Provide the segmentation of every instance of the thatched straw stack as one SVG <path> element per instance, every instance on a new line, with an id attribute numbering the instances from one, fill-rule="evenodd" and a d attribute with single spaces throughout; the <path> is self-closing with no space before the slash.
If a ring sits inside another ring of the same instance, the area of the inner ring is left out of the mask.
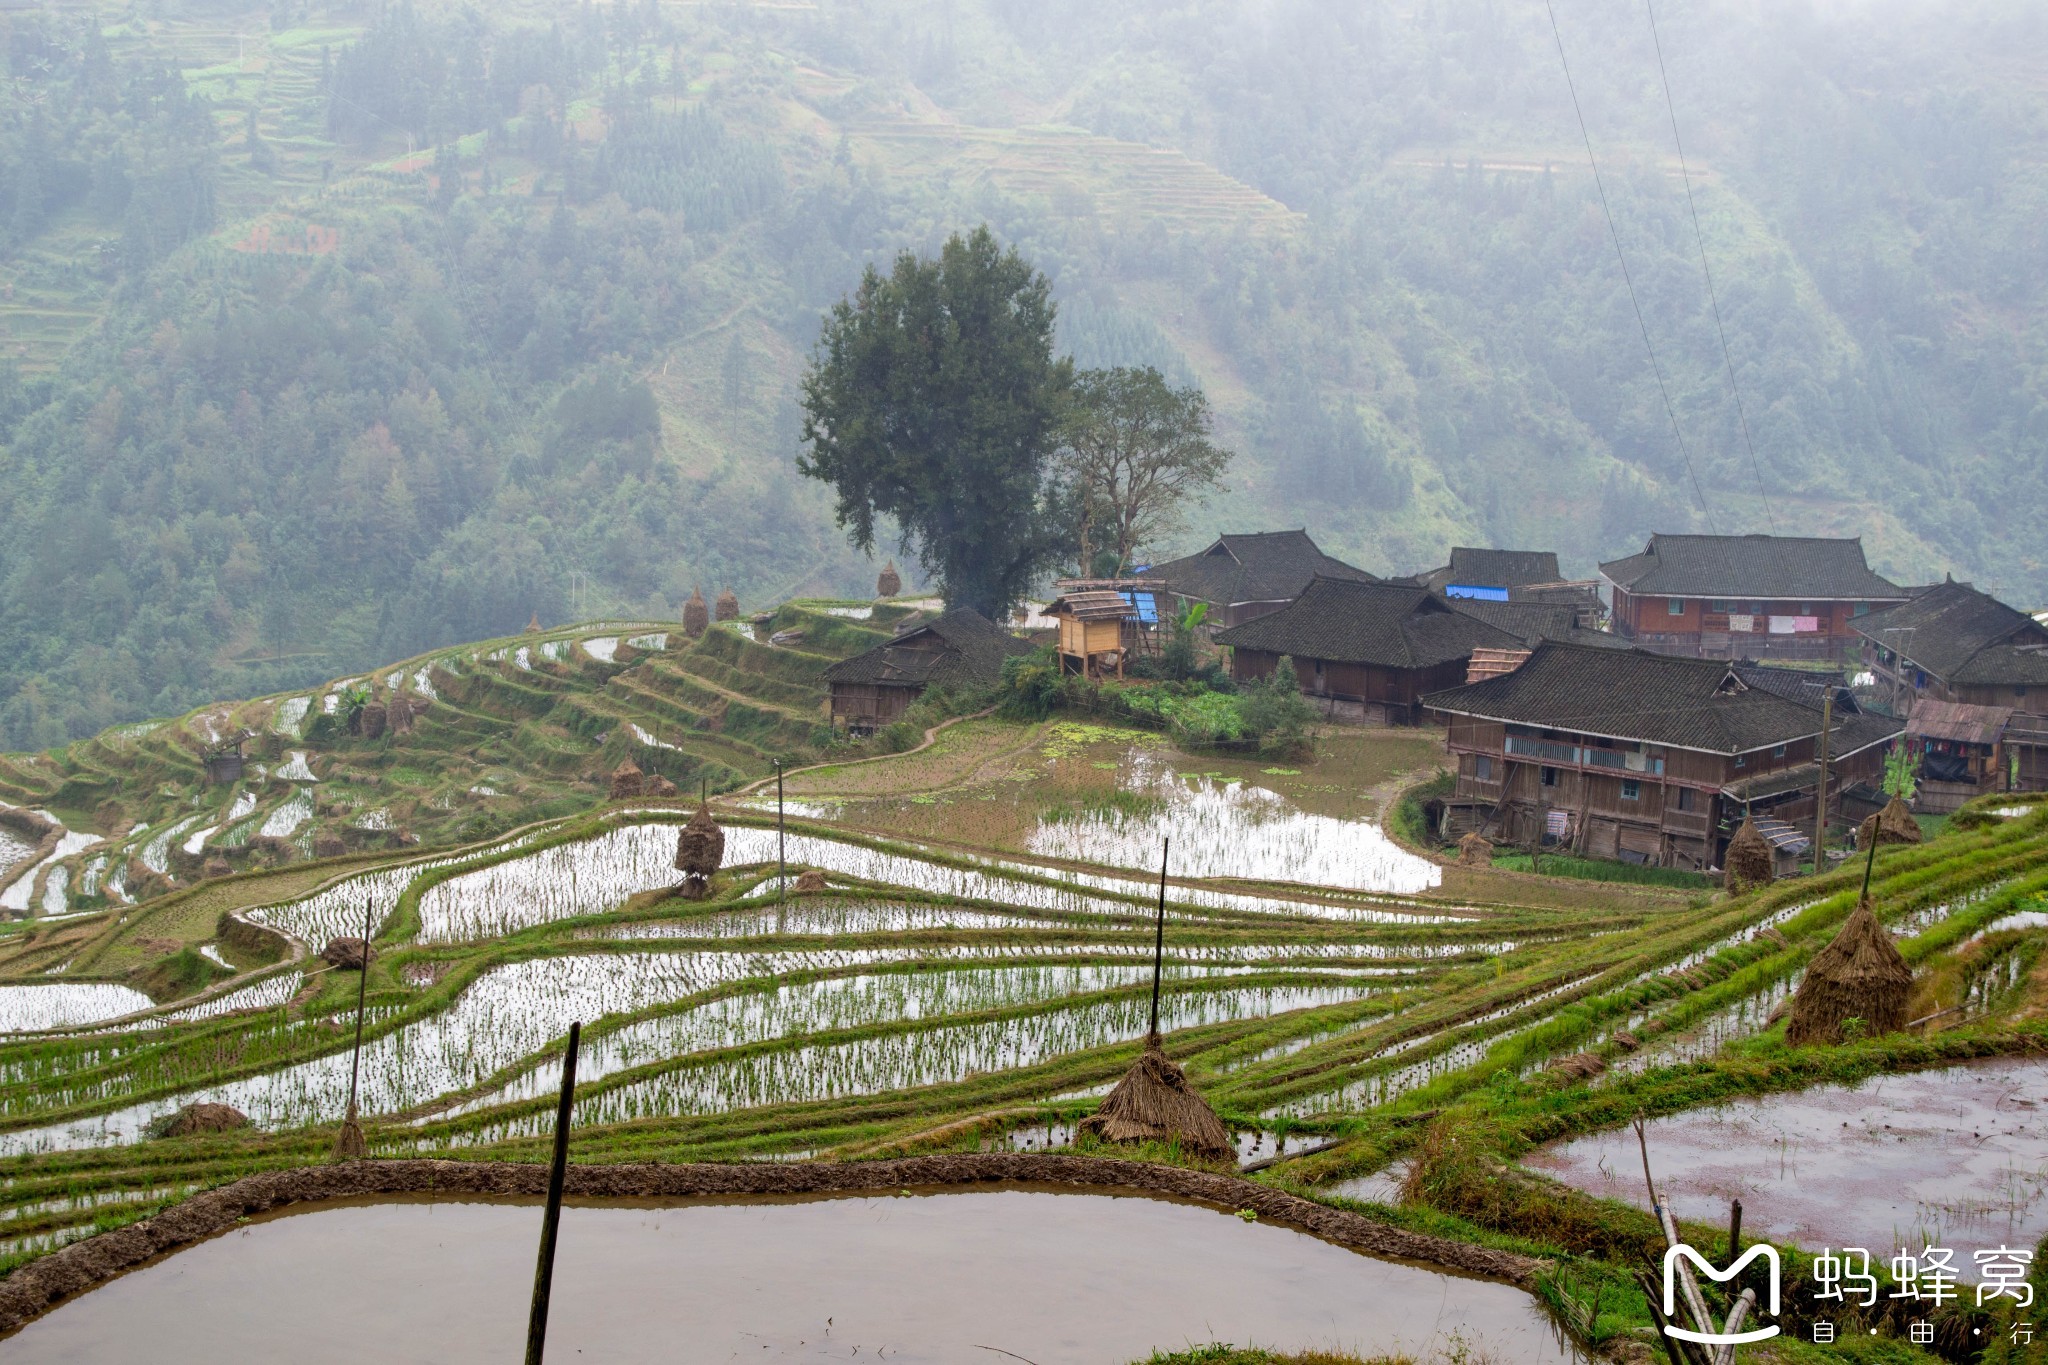
<path id="1" fill-rule="evenodd" d="M 395 734 L 409 733 L 412 729 L 416 710 L 414 699 L 402 691 L 393 693 L 387 705 L 387 717 L 390 730 Z"/>
<path id="2" fill-rule="evenodd" d="M 318 955 L 335 968 L 340 970 L 363 971 L 371 952 L 362 937 L 344 936 L 333 939 Z"/>
<path id="3" fill-rule="evenodd" d="M 1775 878 L 1775 856 L 1771 846 L 1758 829 L 1750 817 L 1746 817 L 1731 840 L 1726 856 L 1726 876 L 1729 889 L 1738 892 L 1770 884 Z"/>
<path id="4" fill-rule="evenodd" d="M 641 769 L 629 759 L 622 761 L 610 776 L 610 798 L 615 800 L 640 798 L 644 793 L 644 775 Z"/>
<path id="5" fill-rule="evenodd" d="M 799 894 L 823 893 L 828 888 L 823 871 L 816 869 L 807 869 L 800 874 L 793 889 Z"/>
<path id="6" fill-rule="evenodd" d="M 739 618 L 739 603 L 733 589 L 729 584 L 719 596 L 715 604 L 715 620 L 720 622 L 735 621 Z"/>
<path id="7" fill-rule="evenodd" d="M 692 898 L 700 897 L 708 891 L 708 880 L 722 864 L 725 842 L 724 831 L 710 815 L 708 805 L 700 804 L 700 808 L 678 834 L 674 866 L 685 874 L 683 893 Z"/>
<path id="8" fill-rule="evenodd" d="M 892 558 L 886 563 L 877 580 L 877 596 L 881 598 L 892 598 L 902 591 L 902 580 Z"/>
<path id="9" fill-rule="evenodd" d="M 352 1099 L 337 1138 L 332 1160 L 339 1161 L 363 1160 L 367 1154 L 367 1146 L 356 1103 Z"/>
<path id="10" fill-rule="evenodd" d="M 702 637 L 710 622 L 709 608 L 699 587 L 693 587 L 693 592 L 685 604 L 683 612 L 683 628 L 686 635 L 692 638 Z"/>
<path id="11" fill-rule="evenodd" d="M 1786 1038 L 1794 1046 L 1817 1042 L 1837 1043 L 1843 1040 L 1843 1022 L 1854 1017 L 1863 1021 L 1865 1036 L 1876 1036 L 1898 1030 L 1905 1025 L 1914 975 L 1892 940 L 1864 902 L 1857 907 L 1833 941 L 1813 957 L 1792 1002 Z"/>
<path id="12" fill-rule="evenodd" d="M 358 728 L 362 737 L 372 740 L 381 738 L 386 732 L 388 724 L 388 708 L 381 704 L 372 702 L 364 705 L 357 715 Z"/>
<path id="13" fill-rule="evenodd" d="M 1211 1108 L 1190 1088 L 1182 1068 L 1165 1056 L 1158 1035 L 1149 1036 L 1143 1055 L 1108 1094 L 1097 1111 L 1081 1121 L 1079 1128 L 1110 1141 L 1131 1143 L 1148 1141 L 1177 1143 L 1186 1151 L 1203 1156 L 1228 1157 L 1236 1152 L 1228 1132 Z"/>
<path id="14" fill-rule="evenodd" d="M 1867 818 L 1858 829 L 1857 847 L 1868 850 L 1874 841 L 1879 844 L 1919 844 L 1923 838 L 1920 828 L 1904 801 L 1895 795 L 1881 811 Z"/>
<path id="15" fill-rule="evenodd" d="M 201 1102 L 188 1105 L 150 1125 L 149 1132 L 153 1137 L 170 1138 L 228 1131 L 248 1126 L 249 1120 L 242 1112 L 228 1105 L 208 1102 Z"/>
<path id="16" fill-rule="evenodd" d="M 526 633 L 531 634 L 540 634 L 542 628 L 536 611 L 531 615 L 529 623 L 526 629 Z"/>
<path id="17" fill-rule="evenodd" d="M 1459 841 L 1457 863 L 1462 866 L 1490 866 L 1494 856 L 1494 845 L 1475 830 L 1465 834 Z"/>
<path id="18" fill-rule="evenodd" d="M 672 781 L 664 776 L 656 775 L 645 784 L 643 794 L 650 797 L 663 798 L 674 798 L 678 793 L 678 789 Z"/>
<path id="19" fill-rule="evenodd" d="M 1547 1070 L 1554 1074 L 1570 1079 L 1585 1080 L 1600 1076 L 1608 1069 L 1605 1061 L 1595 1053 L 1585 1052 L 1560 1059 L 1550 1064 Z"/>

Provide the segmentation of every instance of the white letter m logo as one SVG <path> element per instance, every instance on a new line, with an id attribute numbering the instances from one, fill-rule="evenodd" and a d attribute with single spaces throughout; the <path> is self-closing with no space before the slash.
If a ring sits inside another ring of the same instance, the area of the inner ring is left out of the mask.
<path id="1" fill-rule="evenodd" d="M 1693 1331 L 1675 1325 L 1678 1316 L 1677 1285 L 1680 1257 L 1687 1259 L 1702 1273 L 1717 1283 L 1724 1283 L 1736 1277 L 1753 1261 L 1763 1259 L 1769 1266 L 1768 1314 L 1775 1317 L 1779 1313 L 1781 1278 L 1780 1259 L 1775 1247 L 1765 1244 L 1754 1245 L 1725 1271 L 1718 1270 L 1689 1245 L 1681 1243 L 1668 1248 L 1663 1260 L 1663 1311 L 1668 1323 L 1664 1330 L 1671 1337 L 1707 1344 L 1728 1345 L 1751 1343 L 1778 1335 L 1781 1329 L 1776 1325 L 1751 1331 L 1726 1334 Z"/>

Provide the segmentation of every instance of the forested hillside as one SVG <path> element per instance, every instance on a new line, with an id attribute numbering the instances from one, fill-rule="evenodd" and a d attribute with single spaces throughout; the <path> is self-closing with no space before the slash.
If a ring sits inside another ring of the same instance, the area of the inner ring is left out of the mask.
<path id="1" fill-rule="evenodd" d="M 1082 364 L 1148 363 L 1207 390 L 1238 459 L 1194 529 L 1308 524 L 1329 551 L 1385 571 L 1438 563 L 1448 542 L 1553 545 L 1576 572 L 1663 529 L 1861 533 L 1878 568 L 1910 581 L 1952 570 L 2032 607 L 2048 599 L 2048 163 L 2048 13 L 2026 0 L 1663 5 L 1657 13 L 1673 108 L 1636 0 L 1556 0 L 1557 36 L 1543 6 L 1497 0 L 1084 3 L 1080 0 L 823 0 L 817 5 L 449 5 L 165 0 L 124 10 L 57 4 L 0 19 L 0 745 L 41 746 L 211 697 L 259 694 L 570 614 L 672 615 L 693 586 L 734 584 L 749 608 L 795 592 L 866 591 L 874 567 L 845 548 L 824 489 L 796 477 L 796 383 L 824 310 L 868 263 L 985 221 L 1055 281 L 1062 342 Z M 1559 59 L 1562 38 L 1643 319 L 1630 301 Z M 1731 387 L 1687 199 L 1696 205 L 1737 383 Z"/>

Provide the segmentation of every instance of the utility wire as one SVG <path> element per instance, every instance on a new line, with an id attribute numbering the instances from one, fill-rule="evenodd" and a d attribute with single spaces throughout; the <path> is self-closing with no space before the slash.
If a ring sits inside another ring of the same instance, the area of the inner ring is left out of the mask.
<path id="1" fill-rule="evenodd" d="M 1750 432 L 1721 312 L 1719 306 L 1682 146 L 1672 93 L 1655 18 L 1653 0 L 1644 0 L 1664 90 L 1689 210 L 1694 228 L 1705 280 L 1744 440 L 1772 534 L 1778 534 L 1772 503 Z"/>
<path id="2" fill-rule="evenodd" d="M 1682 460 L 1709 531 L 1718 537 L 1719 533 L 1707 504 L 1680 427 L 1661 366 L 1657 359 L 1642 309 L 1633 284 L 1604 185 L 1598 169 L 1588 128 L 1570 71 L 1552 1 L 1544 0 L 1567 85 L 1588 155 L 1589 163 L 1626 286 Z"/>

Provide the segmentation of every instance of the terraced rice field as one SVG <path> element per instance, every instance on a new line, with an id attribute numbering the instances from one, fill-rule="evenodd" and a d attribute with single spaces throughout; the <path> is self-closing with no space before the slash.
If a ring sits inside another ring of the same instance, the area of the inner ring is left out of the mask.
<path id="1" fill-rule="evenodd" d="M 320 1158 L 348 1101 L 356 977 L 301 955 L 371 920 L 377 935 L 358 1093 L 373 1152 L 535 1158 L 549 1138 L 561 1042 L 572 1019 L 585 1027 L 575 1119 L 579 1160 L 762 1159 L 980 1146 L 1066 1134 L 1132 1060 L 1148 1022 L 1153 903 L 1146 839 L 1088 838 L 1051 863 L 862 834 L 829 820 L 778 831 L 754 808 L 726 807 L 726 866 L 703 901 L 670 895 L 679 812 L 625 805 L 605 816 L 543 824 L 471 849 L 368 867 L 240 917 L 298 944 L 292 957 L 111 1032 L 92 1023 L 147 1002 L 90 998 L 86 983 L 4 987 L 5 1028 L 59 1030 L 0 1043 L 0 1200 L 21 1257 L 160 1205 L 166 1194 L 223 1175 Z M 1496 901 L 1463 905 L 1392 889 L 1315 884 L 1332 866 L 1315 841 L 1278 846 L 1256 892 L 1192 868 L 1169 884 L 1160 1021 L 1170 1051 L 1251 1152 L 1286 1150 L 1279 1172 L 1299 1189 L 1391 1189 L 1359 1180 L 1414 1149 L 1424 1118 L 1574 1090 L 1587 1111 L 1674 1091 L 1743 1049 L 1774 1048 L 1772 1012 L 1852 907 L 1856 868 L 1735 898 L 1713 893 L 1598 911 Z M 1926 846 L 1885 852 L 1875 865 L 1874 904 L 1916 963 L 1964 962 L 1929 988 L 1959 996 L 1954 1037 L 1995 1048 L 2039 961 L 2038 904 L 2048 885 L 2048 803 L 1975 821 Z M 176 1143 L 147 1137 L 153 1122 L 200 1099 L 233 1104 L 253 1121 L 242 1133 Z M 1590 1054 L 1602 1060 L 1591 1077 L 1560 1082 L 1554 1063 Z M 825 890 L 794 893 L 794 872 L 824 870 Z M 80 1188 L 119 1196 L 88 1211 L 70 1201 Z"/>

